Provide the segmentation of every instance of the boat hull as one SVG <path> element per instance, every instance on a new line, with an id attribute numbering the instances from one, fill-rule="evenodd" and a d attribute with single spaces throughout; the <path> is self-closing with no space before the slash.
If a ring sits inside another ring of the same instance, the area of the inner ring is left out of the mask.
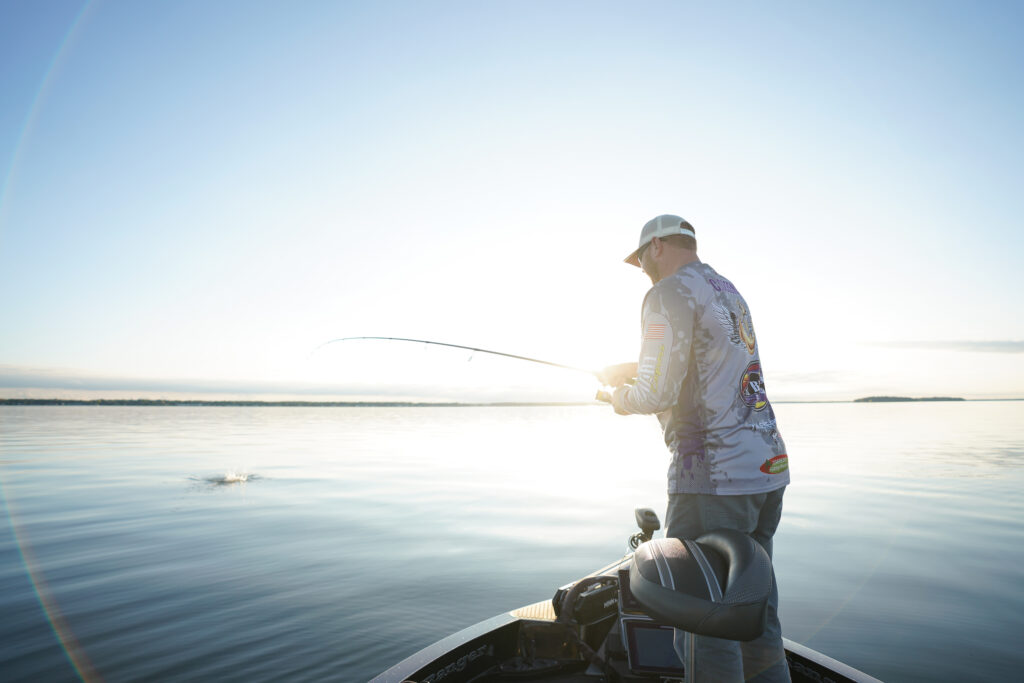
<path id="1" fill-rule="evenodd" d="M 550 603 L 538 603 L 515 611 L 499 615 L 451 635 L 415 653 L 374 678 L 370 683 L 464 683 L 514 679 L 523 681 L 540 680 L 558 683 L 597 681 L 602 677 L 586 674 L 587 662 L 557 633 L 563 626 L 554 622 L 554 613 L 544 614 Z M 877 679 L 803 645 L 784 639 L 787 660 L 793 683 L 833 681 L 837 683 L 879 683 Z M 521 670 L 513 674 L 489 674 L 519 655 L 521 636 L 524 629 L 531 630 L 531 639 L 549 630 L 556 648 L 562 648 L 562 652 L 541 654 L 560 654 L 560 666 L 544 665 L 550 658 L 540 658 L 535 672 Z M 659 680 L 658 676 L 636 676 L 625 672 L 623 681 Z"/>

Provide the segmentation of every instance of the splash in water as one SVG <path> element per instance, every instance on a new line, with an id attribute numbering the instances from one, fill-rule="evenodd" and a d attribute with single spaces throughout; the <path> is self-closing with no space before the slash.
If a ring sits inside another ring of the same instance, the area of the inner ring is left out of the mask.
<path id="1" fill-rule="evenodd" d="M 227 486 L 237 484 L 243 484 L 260 479 L 259 475 L 248 473 L 243 471 L 229 470 L 222 475 L 217 475 L 200 478 L 193 477 L 192 479 L 204 482 L 213 486 Z"/>

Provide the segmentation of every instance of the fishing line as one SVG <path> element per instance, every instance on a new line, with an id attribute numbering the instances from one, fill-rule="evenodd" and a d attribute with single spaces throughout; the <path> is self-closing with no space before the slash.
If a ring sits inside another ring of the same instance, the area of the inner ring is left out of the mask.
<path id="1" fill-rule="evenodd" d="M 358 340 L 375 340 L 420 343 L 467 350 L 515 359 L 588 374 L 594 377 L 599 377 L 599 373 L 595 371 L 545 360 L 515 354 L 475 347 L 436 341 L 408 338 L 373 336 L 359 336 L 334 339 L 326 342 L 314 349 L 313 353 L 327 345 L 339 342 Z"/>

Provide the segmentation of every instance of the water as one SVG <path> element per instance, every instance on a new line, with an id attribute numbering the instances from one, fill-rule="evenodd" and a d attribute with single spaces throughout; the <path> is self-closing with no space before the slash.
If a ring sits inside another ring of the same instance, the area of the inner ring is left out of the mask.
<path id="1" fill-rule="evenodd" d="M 663 511 L 666 459 L 653 418 L 615 416 L 604 407 L 428 408 L 145 408 L 85 407 L 0 407 L 0 475 L 4 503 L 0 533 L 0 680 L 363 680 L 445 635 L 502 611 L 550 597 L 555 588 L 619 556 L 633 527 L 632 509 L 643 504 Z M 1024 402 L 893 404 L 780 404 L 775 407 L 791 454 L 793 476 L 775 549 L 785 635 L 888 681 L 1010 680 L 1024 668 Z"/>

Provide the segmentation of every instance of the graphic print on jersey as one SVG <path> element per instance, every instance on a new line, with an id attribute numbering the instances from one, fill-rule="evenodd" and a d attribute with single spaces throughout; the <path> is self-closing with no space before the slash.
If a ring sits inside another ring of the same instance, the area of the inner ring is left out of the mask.
<path id="1" fill-rule="evenodd" d="M 740 314 L 738 315 L 723 305 L 716 302 L 712 304 L 712 310 L 715 317 L 723 329 L 728 339 L 733 345 L 746 348 L 748 354 L 753 355 L 756 345 L 756 340 L 751 317 L 742 300 L 738 302 Z"/>
<path id="2" fill-rule="evenodd" d="M 760 471 L 766 474 L 780 474 L 788 470 L 788 456 L 785 454 L 781 454 L 765 461 L 760 467 Z"/>
<path id="3" fill-rule="evenodd" d="M 761 411 L 768 405 L 768 401 L 762 378 L 760 362 L 755 360 L 749 364 L 743 374 L 740 384 L 740 394 L 743 401 L 747 406 L 751 407 L 756 411 Z"/>
<path id="4" fill-rule="evenodd" d="M 662 323 L 650 323 L 647 327 L 643 340 L 646 341 L 663 339 L 666 325 Z"/>
<path id="5" fill-rule="evenodd" d="M 746 347 L 749 354 L 753 355 L 756 345 L 756 339 L 752 322 L 752 319 L 742 299 L 739 303 L 741 314 L 738 324 L 739 334 Z"/>
<path id="6" fill-rule="evenodd" d="M 780 437 L 778 432 L 776 419 L 773 417 L 767 420 L 749 425 L 751 430 L 757 433 L 768 435 L 775 443 L 779 442 Z"/>

